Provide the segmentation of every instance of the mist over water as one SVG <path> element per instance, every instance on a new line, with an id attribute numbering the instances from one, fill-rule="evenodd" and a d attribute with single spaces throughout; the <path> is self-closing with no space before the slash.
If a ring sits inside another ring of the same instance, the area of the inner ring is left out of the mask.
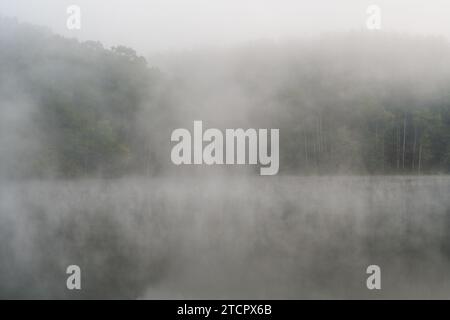
<path id="1" fill-rule="evenodd" d="M 144 299 L 296 299 L 371 298 L 406 299 L 450 298 L 450 50 L 447 2 L 436 0 L 428 7 L 418 1 L 378 1 L 382 11 L 382 30 L 366 30 L 366 2 L 346 0 L 346 5 L 321 1 L 245 1 L 174 0 L 166 1 L 80 1 L 82 29 L 67 30 L 65 2 L 40 1 L 39 8 L 20 0 L 0 3 L 0 298 L 78 299 L 113 298 Z M 183 127 L 192 134 L 194 121 L 202 121 L 203 129 L 279 129 L 279 175 L 260 177 L 258 165 L 175 165 L 171 158 L 171 132 Z M 81 267 L 81 290 L 69 290 L 66 285 L 68 265 Z M 366 285 L 368 265 L 381 267 L 381 290 L 369 290 Z"/>
<path id="2" fill-rule="evenodd" d="M 2 298 L 287 298 L 447 298 L 450 287 L 448 272 L 450 265 L 449 235 L 450 217 L 450 178 L 437 176 L 375 177 L 297 177 L 281 176 L 268 179 L 261 177 L 157 179 L 128 178 L 117 180 L 44 181 L 20 182 L 1 187 L 0 212 L 0 277 Z M 75 262 L 83 271 L 82 291 L 70 292 L 65 288 L 65 268 Z M 367 290 L 365 268 L 373 263 L 382 267 L 382 290 L 377 292 Z"/>

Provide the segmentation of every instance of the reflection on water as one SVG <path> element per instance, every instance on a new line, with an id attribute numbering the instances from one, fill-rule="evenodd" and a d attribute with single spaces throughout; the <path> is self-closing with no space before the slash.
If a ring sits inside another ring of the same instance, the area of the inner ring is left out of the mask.
<path id="1" fill-rule="evenodd" d="M 152 179 L 11 182 L 0 184 L 0 298 L 412 298 L 450 298 L 450 177 L 430 177 L 272 177 Z M 66 267 L 71 264 L 80 265 L 82 272 L 82 291 L 66 290 Z M 371 264 L 380 265 L 382 274 L 382 291 L 369 291 L 366 287 L 366 267 Z"/>

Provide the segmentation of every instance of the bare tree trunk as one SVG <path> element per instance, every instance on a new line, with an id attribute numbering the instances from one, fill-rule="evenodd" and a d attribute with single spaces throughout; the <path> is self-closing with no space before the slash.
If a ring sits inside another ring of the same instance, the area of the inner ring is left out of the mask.
<path id="1" fill-rule="evenodd" d="M 420 144 L 419 147 L 419 152 L 418 167 L 418 173 L 419 175 L 421 174 L 421 170 L 422 154 L 422 144 Z"/>
<path id="2" fill-rule="evenodd" d="M 405 157 L 406 139 L 406 114 L 404 115 L 403 128 L 403 144 L 402 161 L 402 168 L 404 171 L 405 167 Z"/>
<path id="3" fill-rule="evenodd" d="M 304 134 L 304 143 L 305 157 L 306 163 L 308 166 L 308 145 L 307 136 L 305 132 Z"/>
<path id="4" fill-rule="evenodd" d="M 311 133 L 313 134 L 312 138 L 313 142 L 312 159 L 313 161 L 317 159 L 317 139 L 313 139 L 315 138 L 314 135 L 314 131 Z"/>
<path id="5" fill-rule="evenodd" d="M 319 118 L 320 128 L 320 133 L 321 149 L 321 150 L 323 154 L 326 150 L 325 143 L 325 137 L 323 129 L 323 122 L 322 117 Z"/>
<path id="6" fill-rule="evenodd" d="M 321 131 L 322 145 L 322 149 L 325 154 L 326 152 L 326 130 L 324 130 L 323 118 L 321 118 Z"/>
<path id="7" fill-rule="evenodd" d="M 414 126 L 414 141 L 413 145 L 412 162 L 412 167 L 413 171 L 415 167 L 415 155 L 416 151 L 417 137 L 417 128 L 415 124 Z"/>
<path id="8" fill-rule="evenodd" d="M 323 126 L 323 122 L 321 120 L 322 134 L 321 132 L 322 137 L 322 141 L 323 157 L 326 159 L 328 159 L 329 152 L 327 142 L 326 136 L 327 137 L 326 133 L 326 129 L 324 132 Z"/>
<path id="9" fill-rule="evenodd" d="M 383 130 L 382 141 L 382 172 L 385 173 L 385 141 L 384 132 Z"/>
<path id="10" fill-rule="evenodd" d="M 396 164 L 398 170 L 400 166 L 400 137 L 398 125 L 396 127 L 397 142 L 396 140 Z"/>
<path id="11" fill-rule="evenodd" d="M 319 117 L 317 121 L 317 132 L 318 148 L 318 154 L 320 154 L 322 149 L 321 142 L 321 119 L 319 114 Z"/>
<path id="12" fill-rule="evenodd" d="M 378 149 L 378 124 L 376 121 L 375 126 L 375 150 L 377 153 Z"/>
<path id="13" fill-rule="evenodd" d="M 394 121 L 392 124 L 392 158 L 392 162 L 391 164 L 393 169 L 395 167 L 396 157 L 396 126 Z"/>

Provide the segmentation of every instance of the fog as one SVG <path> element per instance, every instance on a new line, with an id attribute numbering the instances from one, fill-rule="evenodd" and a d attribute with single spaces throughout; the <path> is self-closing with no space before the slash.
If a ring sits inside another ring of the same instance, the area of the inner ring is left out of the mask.
<path id="1" fill-rule="evenodd" d="M 144 54 L 194 48 L 200 46 L 228 46 L 261 39 L 280 40 L 293 37 L 317 35 L 326 32 L 345 32 L 365 29 L 367 7 L 372 4 L 378 5 L 382 10 L 382 27 L 384 31 L 419 34 L 438 34 L 449 37 L 448 24 L 450 8 L 445 0 L 432 0 L 425 3 L 420 0 L 384 0 L 372 1 L 348 0 L 344 2 L 320 0 L 316 1 L 290 0 L 281 1 L 271 0 L 220 1 L 198 0 L 187 1 L 179 0 L 136 0 L 126 1 L 122 0 L 102 1 L 77 0 L 77 1 L 44 0 L 31 4 L 27 0 L 0 1 L 0 11 L 3 15 L 17 17 L 22 21 L 49 27 L 57 33 L 86 40 L 99 40 L 109 46 L 120 44 L 132 47 Z M 82 10 L 82 30 L 70 31 L 66 28 L 66 8 L 73 4 L 79 5 Z"/>
<path id="2" fill-rule="evenodd" d="M 246 179 L 202 179 L 193 181 L 184 179 L 95 181 L 49 183 L 36 181 L 23 185 L 1 186 L 1 253 L 0 274 L 2 298 L 149 298 L 153 299 L 232 298 L 446 298 L 450 289 L 448 274 L 449 263 L 449 178 L 435 177 L 309 178 L 285 177 L 269 180 L 254 177 Z M 65 267 L 75 262 L 83 269 L 82 291 L 69 292 L 65 287 Z M 379 264 L 383 270 L 382 291 L 369 291 L 365 286 L 365 268 L 371 264 Z"/>
<path id="3" fill-rule="evenodd" d="M 351 1 L 341 4 L 326 2 L 280 1 L 77 1 L 82 10 L 82 29 L 75 31 L 66 30 L 66 7 L 74 2 L 45 0 L 33 4 L 22 0 L 0 3 L 0 298 L 76 299 L 113 298 L 141 299 L 192 298 L 236 299 L 447 298 L 450 292 L 450 226 L 450 50 L 448 22 L 449 5 L 442 1 L 377 1 L 382 10 L 382 30 L 369 32 L 365 27 L 367 1 Z M 192 131 L 194 120 L 202 120 L 205 128 L 279 128 L 280 169 L 277 176 L 259 176 L 259 165 L 175 165 L 171 160 L 171 133 L 179 127 Z M 82 290 L 68 290 L 66 268 L 74 264 L 82 269 Z M 368 290 L 366 267 L 378 264 L 382 274 L 382 290 Z"/>

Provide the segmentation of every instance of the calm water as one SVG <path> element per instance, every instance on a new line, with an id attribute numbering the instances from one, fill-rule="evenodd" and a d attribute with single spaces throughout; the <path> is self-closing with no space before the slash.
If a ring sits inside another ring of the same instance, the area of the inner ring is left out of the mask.
<path id="1" fill-rule="evenodd" d="M 0 298 L 333 298 L 450 298 L 450 177 L 279 177 L 220 178 L 143 179 L 14 182 L 0 183 Z M 82 272 L 82 291 L 66 290 L 66 267 L 71 264 L 80 265 Z M 366 289 L 366 266 L 376 264 L 381 267 L 382 288 L 379 292 Z"/>

